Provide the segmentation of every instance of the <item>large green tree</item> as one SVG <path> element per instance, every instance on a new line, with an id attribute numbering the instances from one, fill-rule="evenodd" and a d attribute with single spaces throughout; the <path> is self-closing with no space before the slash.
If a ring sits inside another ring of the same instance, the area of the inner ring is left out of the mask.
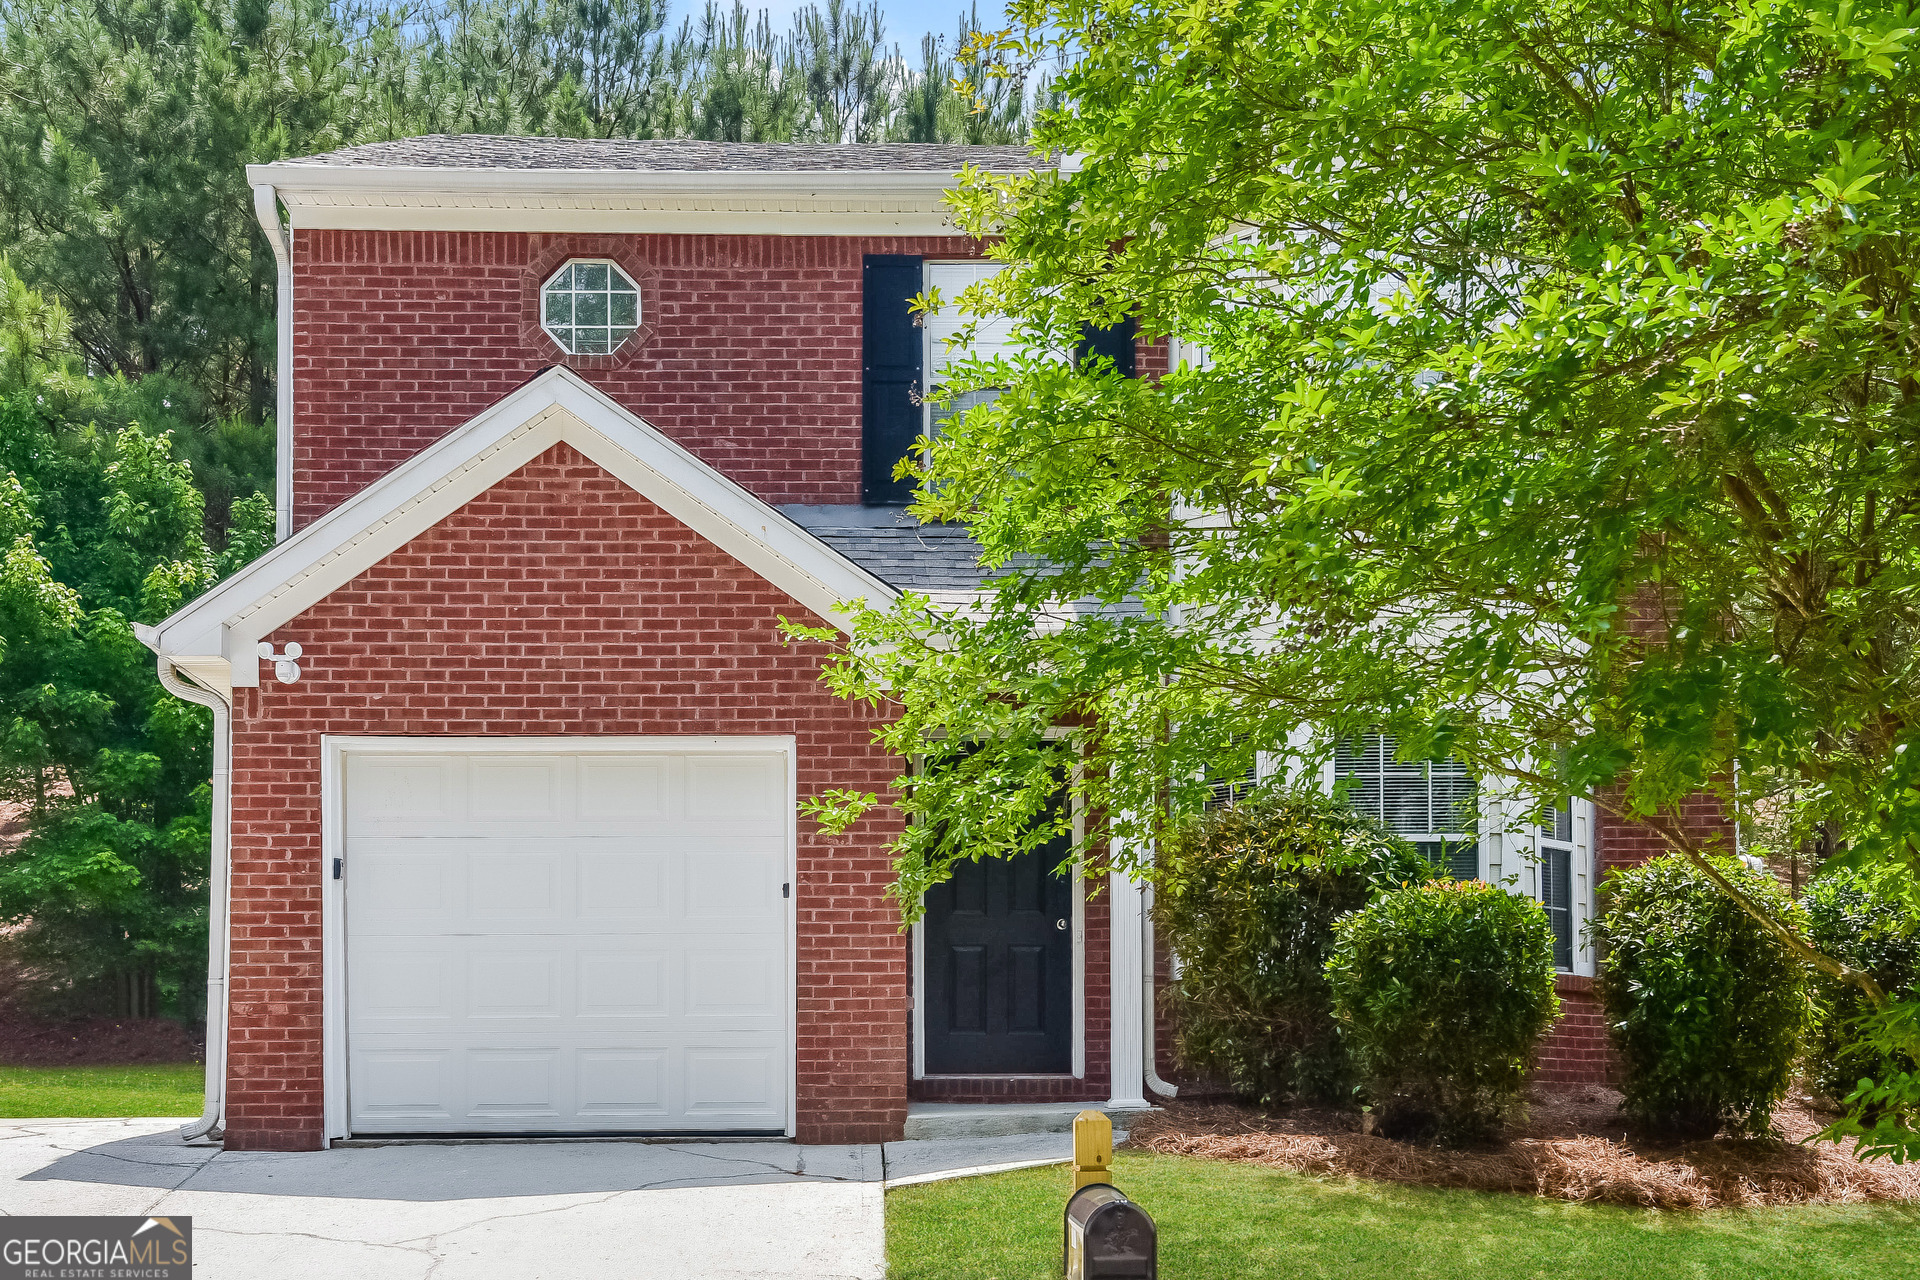
<path id="1" fill-rule="evenodd" d="M 1075 159 L 1061 171 L 970 181 L 959 215 L 1011 268 L 965 300 L 973 310 L 1016 316 L 1030 355 L 968 365 L 948 389 L 1005 388 L 927 444 L 920 514 L 966 522 L 1002 575 L 984 606 L 955 617 L 914 598 L 865 617 L 834 679 L 846 693 L 891 702 L 890 746 L 936 765 L 899 781 L 901 808 L 965 820 L 909 823 L 899 845 L 903 905 L 962 857 L 1038 845 L 1055 780 L 1067 772 L 1132 858 L 1159 821 L 1200 805 L 1208 775 L 1238 774 L 1262 748 L 1309 768 L 1340 737 L 1384 730 L 1411 759 L 1452 754 L 1549 798 L 1571 792 L 1646 824 L 1712 875 L 1711 840 L 1682 814 L 1688 796 L 1712 791 L 1737 813 L 1763 799 L 1823 855 L 1867 865 L 1920 862 L 1920 612 L 1920 186 L 1920 71 L 1910 10 L 1889 0 L 1554 0 L 1521 6 L 1502 0 L 1023 0 L 1001 49 L 1067 62 L 1035 140 Z M 1126 380 L 1097 360 L 1063 360 L 1085 329 L 1133 315 L 1149 339 L 1177 336 L 1187 361 L 1163 378 Z M 1814 948 L 1797 929 L 1725 883 L 1801 959 L 1880 998 L 1869 977 Z M 815 800 L 830 821 L 851 821 L 875 799 L 831 794 Z M 989 745 L 940 767 L 962 741 Z M 1917 1150 L 1895 1122 L 1891 1149 Z"/>
<path id="2" fill-rule="evenodd" d="M 7 0 L 0 4 L 0 243 L 26 281 L 63 304 L 73 319 L 73 335 L 92 372 L 137 378 L 168 373 L 201 399 L 207 415 L 240 413 L 259 422 L 272 404 L 274 261 L 254 220 L 244 165 L 335 145 L 353 125 L 334 110 L 345 85 L 337 24 L 323 0 L 109 0 L 79 6 L 50 0 Z"/>
<path id="3" fill-rule="evenodd" d="M 67 337 L 65 311 L 29 290 L 0 258 L 0 796 L 30 805 L 28 834 L 0 859 L 0 923 L 9 926 L 8 959 L 26 974 L 26 999 L 57 1009 L 198 1015 L 203 997 L 210 797 L 208 714 L 161 691 L 150 654 L 132 633 L 131 621 L 157 619 L 263 549 L 271 537 L 272 505 L 260 494 L 239 501 L 225 550 L 216 554 L 204 538 L 203 504 L 190 464 L 175 457 L 164 423 L 101 427 L 98 416 L 125 417 L 134 389 L 124 378 L 86 379 Z"/>

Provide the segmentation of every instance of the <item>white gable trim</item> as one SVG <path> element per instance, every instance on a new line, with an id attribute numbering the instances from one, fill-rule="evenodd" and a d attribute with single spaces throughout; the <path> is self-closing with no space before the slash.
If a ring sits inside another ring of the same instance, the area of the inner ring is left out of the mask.
<path id="1" fill-rule="evenodd" d="M 156 626 L 137 628 L 147 646 L 202 676 L 230 675 L 230 688 L 259 685 L 258 642 L 549 449 L 564 442 L 817 614 L 845 628 L 840 603 L 862 599 L 879 606 L 890 602 L 899 594 L 565 368 L 544 372 Z"/>

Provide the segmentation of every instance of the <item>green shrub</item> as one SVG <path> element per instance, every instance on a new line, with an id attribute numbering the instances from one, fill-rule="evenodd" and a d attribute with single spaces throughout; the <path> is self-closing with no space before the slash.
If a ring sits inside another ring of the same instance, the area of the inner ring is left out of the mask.
<path id="1" fill-rule="evenodd" d="M 1353 1071 L 1333 1023 L 1324 966 L 1336 917 L 1360 908 L 1379 890 L 1432 875 L 1424 858 L 1356 812 L 1320 793 L 1293 792 L 1257 798 L 1207 814 L 1167 841 L 1158 858 L 1154 916 L 1159 933 L 1181 965 L 1173 992 L 1176 1050 L 1183 1064 L 1224 1078 L 1237 1093 L 1265 1105 L 1302 1095 L 1320 1101 L 1346 1101 L 1354 1083 Z"/>
<path id="2" fill-rule="evenodd" d="M 1674 853 L 1610 875 L 1604 887 L 1604 912 L 1594 930 L 1607 954 L 1599 990 L 1622 1071 L 1626 1112 L 1645 1126 L 1678 1136 L 1707 1138 L 1723 1128 L 1738 1136 L 1768 1133 L 1773 1107 L 1785 1094 L 1810 1016 L 1807 969 L 1685 857 Z M 1804 918 L 1775 878 L 1730 859 L 1715 859 L 1715 867 L 1739 888 L 1778 917 L 1804 924 Z"/>
<path id="3" fill-rule="evenodd" d="M 1327 965 L 1335 1011 L 1388 1135 L 1459 1145 L 1489 1139 L 1519 1111 L 1539 1042 L 1559 1013 L 1553 970 L 1553 933 L 1540 904 L 1483 882 L 1444 880 L 1389 892 L 1335 925 L 1336 943 Z"/>
<path id="4" fill-rule="evenodd" d="M 1814 879 L 1801 902 L 1808 915 L 1810 940 L 1823 952 L 1873 976 L 1890 997 L 1909 999 L 1920 997 L 1920 908 L 1915 907 L 1911 885 L 1903 881 L 1881 882 L 1853 868 L 1837 868 Z M 1806 1042 L 1806 1070 L 1812 1084 L 1833 1100 L 1845 1099 L 1865 1077 L 1882 1083 L 1897 1073 L 1920 1070 L 1907 1054 L 1878 1052 L 1861 1040 L 1857 1021 L 1870 1007 L 1859 987 L 1815 973 L 1812 978 L 1815 1001 L 1815 1022 Z"/>

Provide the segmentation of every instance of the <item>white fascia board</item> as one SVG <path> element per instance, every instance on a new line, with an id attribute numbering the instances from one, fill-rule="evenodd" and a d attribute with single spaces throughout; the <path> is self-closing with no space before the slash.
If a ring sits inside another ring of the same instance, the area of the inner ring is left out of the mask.
<path id="1" fill-rule="evenodd" d="M 860 172 L 700 172 L 272 165 L 248 166 L 249 181 L 274 184 L 294 226 L 303 229 L 556 231 L 638 234 L 955 235 L 945 196 L 959 175 L 946 171 Z"/>
<path id="2" fill-rule="evenodd" d="M 142 635 L 148 646 L 196 671 L 224 661 L 231 687 L 257 687 L 259 680 L 258 642 L 558 443 L 567 443 L 816 614 L 844 628 L 849 622 L 837 606 L 847 601 L 889 604 L 898 593 L 566 369 L 551 368 Z"/>
<path id="3" fill-rule="evenodd" d="M 406 208 L 317 208 L 289 203 L 290 222 L 295 230 L 475 232 L 599 235 L 680 235 L 874 238 L 891 237 L 951 237 L 967 235 L 943 212 L 879 213 L 712 210 L 493 208 L 410 207 Z"/>

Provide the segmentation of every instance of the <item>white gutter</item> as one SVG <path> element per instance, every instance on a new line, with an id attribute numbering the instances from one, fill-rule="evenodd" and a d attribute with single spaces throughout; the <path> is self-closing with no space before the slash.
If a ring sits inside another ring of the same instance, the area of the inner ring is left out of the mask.
<path id="1" fill-rule="evenodd" d="M 227 702 L 216 693 L 184 680 L 169 657 L 160 656 L 156 664 L 161 685 L 177 697 L 209 708 L 213 716 L 213 747 L 208 969 L 207 982 L 205 1104 L 201 1117 L 179 1130 L 183 1139 L 191 1141 L 223 1130 L 228 1021 L 229 926 L 231 886 L 230 863 L 231 776 L 230 710 Z"/>
<path id="2" fill-rule="evenodd" d="M 276 417 L 276 479 L 275 483 L 276 541 L 284 540 L 292 534 L 293 502 L 293 267 L 289 239 L 281 221 L 275 186 L 263 184 L 253 186 L 255 214 L 275 257 L 277 270 L 276 296 L 277 300 Z"/>
<path id="3" fill-rule="evenodd" d="M 1157 1023 L 1155 934 L 1153 920 L 1154 890 L 1150 881 L 1143 887 L 1141 919 L 1143 970 L 1142 993 L 1144 1068 L 1144 1079 L 1147 1089 L 1158 1096 L 1171 1099 L 1177 1096 L 1177 1088 L 1158 1075 L 1156 1048 Z"/>

